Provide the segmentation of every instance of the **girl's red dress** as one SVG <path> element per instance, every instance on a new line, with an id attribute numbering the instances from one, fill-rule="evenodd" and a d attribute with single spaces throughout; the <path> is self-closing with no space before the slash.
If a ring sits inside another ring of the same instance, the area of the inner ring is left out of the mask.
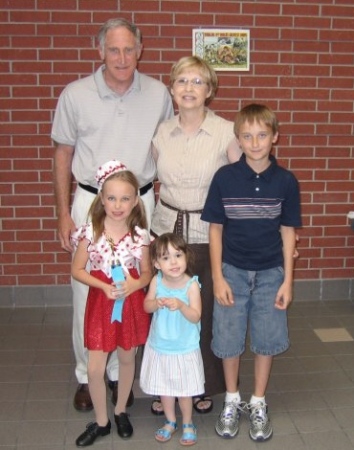
<path id="1" fill-rule="evenodd" d="M 122 322 L 115 321 L 111 323 L 111 318 L 115 300 L 109 300 L 101 289 L 90 287 L 86 304 L 84 328 L 84 346 L 90 350 L 101 350 L 105 352 L 115 351 L 119 347 L 128 350 L 139 345 L 145 344 L 150 326 L 150 315 L 144 311 L 143 306 L 145 295 L 145 290 L 141 289 L 128 296 L 123 303 Z M 91 222 L 78 229 L 72 236 L 73 242 L 77 244 L 82 239 L 88 240 L 88 249 L 91 268 L 91 275 L 108 283 L 112 283 L 111 272 L 112 261 L 119 260 L 124 270 L 129 272 L 134 279 L 139 277 L 138 269 L 143 247 L 150 244 L 149 231 L 136 227 L 137 235 L 134 242 L 129 232 L 112 248 L 104 233 L 97 242 L 93 242 L 93 232 Z"/>

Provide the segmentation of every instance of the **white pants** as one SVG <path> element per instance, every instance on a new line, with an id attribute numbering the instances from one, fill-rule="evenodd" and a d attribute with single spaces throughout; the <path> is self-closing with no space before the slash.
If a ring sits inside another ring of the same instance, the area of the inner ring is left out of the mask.
<path id="1" fill-rule="evenodd" d="M 72 333 L 73 345 L 76 362 L 76 366 L 75 373 L 79 384 L 88 384 L 87 370 L 88 356 L 88 351 L 84 346 L 84 320 L 87 296 L 89 287 L 73 279 L 71 281 L 73 293 L 73 328 Z M 75 193 L 71 214 L 74 222 L 78 228 L 88 221 L 88 212 L 95 195 L 84 190 L 78 186 Z M 154 190 L 151 189 L 141 197 L 143 201 L 148 222 L 148 226 L 150 227 L 152 213 L 155 206 L 155 197 Z M 108 360 L 106 371 L 109 380 L 114 381 L 118 380 L 118 367 L 117 352 L 112 352 Z M 89 263 L 86 270 L 90 271 Z"/>

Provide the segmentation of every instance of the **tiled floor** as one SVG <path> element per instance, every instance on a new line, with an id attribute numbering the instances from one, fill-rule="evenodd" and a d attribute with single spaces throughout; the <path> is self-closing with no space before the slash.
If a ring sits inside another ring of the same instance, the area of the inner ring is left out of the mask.
<path id="1" fill-rule="evenodd" d="M 247 419 L 242 419 L 239 436 L 232 440 L 223 440 L 214 433 L 214 424 L 223 400 L 223 395 L 216 396 L 214 411 L 204 416 L 194 416 L 200 438 L 195 449 L 236 449 L 249 450 L 259 448 L 278 450 L 352 450 L 354 446 L 354 337 L 354 304 L 347 301 L 330 302 L 299 302 L 294 304 L 289 313 L 289 318 L 292 346 L 288 352 L 276 358 L 268 391 L 267 400 L 274 430 L 274 436 L 269 442 L 256 444 L 249 439 Z M 93 419 L 93 413 L 79 413 L 72 408 L 72 400 L 76 387 L 74 376 L 74 362 L 71 344 L 71 311 L 69 307 L 54 308 L 20 308 L 14 309 L 0 308 L 0 449 L 43 450 L 67 450 L 75 448 L 75 439 L 85 428 L 86 423 Z M 93 447 L 103 450 L 120 449 L 165 450 L 181 448 L 176 434 L 168 444 L 158 444 L 153 437 L 153 432 L 163 420 L 150 415 L 150 399 L 142 396 L 139 387 L 135 386 L 136 401 L 130 411 L 135 435 L 128 441 L 122 441 L 115 431 L 108 436 L 97 440 Z M 249 398 L 252 388 L 252 355 L 248 352 L 244 355 L 241 373 L 241 392 L 245 401 Z M 112 405 L 107 401 L 112 414 Z"/>

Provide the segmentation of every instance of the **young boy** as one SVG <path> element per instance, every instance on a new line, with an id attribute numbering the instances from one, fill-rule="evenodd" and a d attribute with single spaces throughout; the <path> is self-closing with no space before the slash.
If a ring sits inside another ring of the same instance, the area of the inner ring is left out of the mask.
<path id="1" fill-rule="evenodd" d="M 301 227 L 299 190 L 297 180 L 291 172 L 277 165 L 276 159 L 271 155 L 272 145 L 278 140 L 278 121 L 273 111 L 264 105 L 250 104 L 242 109 L 235 119 L 235 133 L 239 140 L 243 153 L 239 162 L 222 167 L 214 176 L 201 218 L 210 224 L 210 253 L 214 290 L 213 337 L 211 347 L 217 357 L 222 358 L 225 382 L 227 391 L 224 406 L 215 426 L 216 433 L 225 439 L 235 437 L 239 429 L 239 419 L 242 407 L 238 384 L 240 357 L 244 351 L 248 322 L 250 329 L 250 347 L 255 356 L 255 384 L 253 394 L 247 407 L 250 413 L 250 438 L 255 441 L 264 441 L 272 437 L 272 427 L 268 417 L 265 395 L 271 369 L 273 356 L 284 352 L 289 346 L 286 311 L 292 300 L 292 292 L 295 243 L 295 227 Z"/>

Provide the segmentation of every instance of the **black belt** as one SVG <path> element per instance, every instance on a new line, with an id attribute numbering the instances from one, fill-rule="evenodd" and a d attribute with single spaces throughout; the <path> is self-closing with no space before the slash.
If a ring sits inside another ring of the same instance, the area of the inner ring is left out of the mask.
<path id="1" fill-rule="evenodd" d="M 83 189 L 93 194 L 97 195 L 98 191 L 98 189 L 89 185 L 85 185 L 81 183 L 78 183 L 79 186 Z M 152 187 L 153 189 L 153 183 L 151 182 L 147 184 L 139 189 L 139 193 L 141 197 L 143 195 L 146 194 Z"/>

